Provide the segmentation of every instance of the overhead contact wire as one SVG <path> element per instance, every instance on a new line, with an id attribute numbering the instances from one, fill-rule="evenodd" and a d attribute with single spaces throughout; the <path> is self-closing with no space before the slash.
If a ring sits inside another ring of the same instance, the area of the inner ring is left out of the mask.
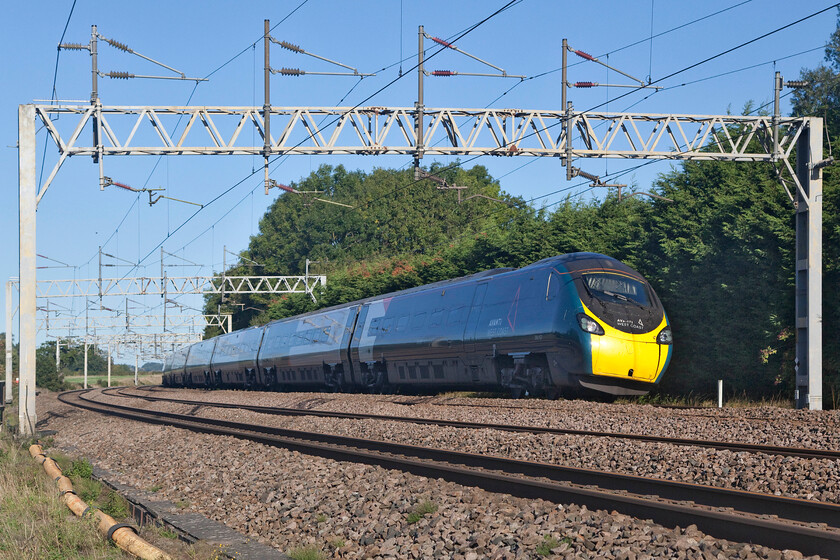
<path id="1" fill-rule="evenodd" d="M 168 239 L 196 216 L 201 211 L 257 173 L 254 171 L 239 181 L 196 211 L 183 222 L 144 257 L 138 261 L 138 265 L 144 261 Z M 456 38 L 452 42 L 459 40 L 489 20 L 513 6 L 525 1 L 523 0 L 510 0 L 509 2 L 491 14 L 469 27 Z M 397 77 L 355 105 L 356 108 L 380 93 L 401 79 L 403 77 Z M 444 50 L 447 47 L 442 47 L 429 56 L 426 60 L 430 59 Z M 306 140 L 304 139 L 295 146 L 296 147 L 302 144 Z M 419 66 L 416 64 L 409 72 Z M 335 119 L 333 123 L 339 120 Z"/>

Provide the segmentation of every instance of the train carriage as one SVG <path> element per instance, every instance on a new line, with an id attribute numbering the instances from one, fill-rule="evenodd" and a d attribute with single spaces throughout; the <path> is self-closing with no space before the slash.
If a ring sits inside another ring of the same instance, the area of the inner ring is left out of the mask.
<path id="1" fill-rule="evenodd" d="M 301 316 L 275 321 L 265 326 L 265 333 L 259 353 L 259 367 L 263 385 L 272 388 L 326 388 L 337 391 L 352 387 L 355 383 L 348 359 L 348 345 L 355 322 L 359 305 L 351 304 L 309 313 Z"/>
<path id="2" fill-rule="evenodd" d="M 168 354 L 165 360 L 163 368 L 162 384 L 165 386 L 183 386 L 184 369 L 189 351 L 191 347 L 187 346 L 179 348 Z"/>
<path id="3" fill-rule="evenodd" d="M 211 369 L 213 376 L 212 382 L 214 386 L 221 386 L 251 388 L 259 385 L 257 362 L 257 357 L 264 331 L 264 327 L 251 327 L 216 337 L 217 343 L 212 356 Z"/>
<path id="4" fill-rule="evenodd" d="M 183 378 L 183 385 L 190 387 L 213 387 L 213 381 L 211 375 L 211 361 L 217 338 L 200 341 L 190 346 L 190 350 L 185 363 Z"/>

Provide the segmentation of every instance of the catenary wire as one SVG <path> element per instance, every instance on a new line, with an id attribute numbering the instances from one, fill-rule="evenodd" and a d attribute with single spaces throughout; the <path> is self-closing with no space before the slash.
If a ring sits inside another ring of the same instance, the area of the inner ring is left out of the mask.
<path id="1" fill-rule="evenodd" d="M 138 260 L 138 266 L 156 251 L 162 244 L 194 218 L 200 212 L 256 174 L 259 170 L 255 170 L 212 199 L 201 208 L 197 210 L 179 225 L 176 229 L 171 232 L 143 258 Z M 459 40 L 492 18 L 512 7 L 524 1 L 525 0 L 511 0 L 503 6 L 478 22 L 469 27 L 451 42 Z M 355 105 L 357 107 L 369 100 L 397 82 L 402 77 L 397 77 Z M 430 59 L 442 51 L 447 47 L 442 47 L 431 54 L 427 59 Z M 415 65 L 411 70 L 416 69 L 419 65 Z M 303 139 L 298 145 L 304 141 Z M 128 277 L 127 273 L 124 277 Z"/>
<path id="2" fill-rule="evenodd" d="M 599 55 L 599 58 L 617 53 L 645 42 L 684 28 L 726 12 L 733 9 L 752 2 L 752 0 L 745 0 L 739 3 L 695 19 L 640 40 L 628 44 L 603 54 Z M 525 82 L 561 71 L 563 67 L 559 67 L 551 70 L 545 71 L 526 78 L 516 83 L 488 104 L 489 105 L 494 103 Z M 569 68 L 585 63 L 581 61 L 566 65 Z"/>
<path id="3" fill-rule="evenodd" d="M 60 58 L 61 49 L 58 47 L 56 55 L 54 73 L 51 96 L 51 102 L 57 99 L 56 84 Z M 63 43 L 66 33 L 74 11 L 77 0 L 74 0 L 69 13 L 58 45 Z M 38 182 L 39 190 L 42 184 L 43 174 L 46 157 L 46 142 L 45 142 Z"/>
<path id="4" fill-rule="evenodd" d="M 840 5 L 839 2 L 787 24 L 711 56 L 682 68 L 650 82 L 650 84 L 658 83 L 671 78 L 689 70 L 697 67 L 767 37 L 814 17 Z M 602 107 L 607 104 L 626 97 L 643 88 L 639 87 L 601 103 L 594 105 L 581 113 L 587 113 Z M 387 193 L 368 202 L 365 206 L 416 185 L 423 181 L 422 179 L 394 189 Z M 542 130 L 547 130 L 558 126 L 564 123 L 566 119 L 561 119 L 555 123 L 547 126 Z M 534 136 L 537 132 L 533 132 L 520 137 L 518 141 Z M 467 159 L 464 163 L 468 163 L 482 156 L 477 155 Z"/>
<path id="5" fill-rule="evenodd" d="M 208 78 L 223 68 L 243 54 L 249 49 L 255 48 L 256 42 L 250 45 L 205 75 L 204 79 Z M 272 31 L 284 22 L 308 2 L 310 0 L 304 0 L 269 30 Z M 117 226 L 102 246 L 107 246 L 117 233 L 120 227 L 130 213 L 134 206 L 133 204 L 127 211 L 125 215 Z M 159 155 L 142 188 L 147 186 L 163 157 Z M 189 106 L 200 82 L 197 81 L 194 86 L 184 106 Z M 182 116 L 179 116 L 174 129 L 176 132 L 181 122 Z M 82 266 L 89 264 L 97 256 L 97 252 Z"/>
<path id="6" fill-rule="evenodd" d="M 661 161 L 662 160 L 649 160 L 635 166 L 604 175 L 603 178 L 607 180 L 614 180 L 645 167 Z M 590 181 L 583 181 L 570 186 L 563 187 L 557 190 L 534 197 L 525 201 L 528 206 L 536 201 L 572 190 L 590 183 Z M 477 216 L 464 224 L 467 225 L 479 219 L 485 219 L 508 209 L 500 207 L 488 213 Z M 746 114 L 756 113 L 775 102 L 768 102 L 753 109 Z M 594 186 L 570 196 L 574 197 L 581 196 L 593 190 Z M 564 202 L 567 199 L 562 199 L 542 207 L 547 208 Z M 748 131 L 737 135 L 733 136 L 733 141 L 748 134 Z M 472 235 L 476 232 L 465 232 L 454 239 L 455 240 L 467 235 Z M 781 96 L 780 99 L 791 95 L 794 91 L 789 91 Z M 390 224 L 392 220 L 388 220 L 383 226 Z M 490 227 L 493 228 L 497 227 L 502 224 L 497 224 Z M 449 169 L 458 167 L 454 165 Z M 448 243 L 453 240 L 447 240 Z"/>
<path id="7" fill-rule="evenodd" d="M 183 249 L 188 246 L 207 233 L 212 228 L 216 225 L 225 217 L 230 214 L 230 212 L 250 195 L 254 192 L 262 185 L 258 184 L 237 203 L 234 207 L 229 210 L 206 229 L 199 234 L 190 241 L 180 248 Z M 523 0 L 517 0 L 512 2 L 505 6 L 499 10 L 494 14 L 493 14 L 481 22 L 472 26 L 471 26 L 464 31 L 458 33 L 462 33 L 464 34 L 457 38 L 461 37 L 491 17 L 515 5 Z M 340 104 L 361 82 L 360 79 L 345 95 L 338 103 Z M 356 105 L 357 107 L 375 95 L 382 91 L 384 87 L 378 91 Z M 287 154 L 287 155 L 283 156 L 283 160 L 277 165 L 283 164 L 282 163 L 291 156 Z M 277 161 L 281 156 L 279 156 L 270 162 L 270 165 Z M 257 172 L 255 171 L 243 180 L 247 180 Z M 384 86 L 387 87 L 397 80 L 393 80 L 389 85 Z M 448 42 L 453 42 L 457 39 L 451 39 L 453 40 Z M 416 65 L 412 70 L 417 68 Z M 441 49 L 437 52 L 439 52 L 443 49 Z M 438 53 L 433 53 L 436 54 Z M 322 122 L 323 124 L 323 119 Z M 233 189 L 228 189 L 231 190 Z"/>

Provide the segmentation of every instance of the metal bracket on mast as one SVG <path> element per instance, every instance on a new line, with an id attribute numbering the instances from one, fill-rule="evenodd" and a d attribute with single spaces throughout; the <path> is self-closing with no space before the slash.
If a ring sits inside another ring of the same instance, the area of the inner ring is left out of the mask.
<path id="1" fill-rule="evenodd" d="M 622 194 L 622 189 L 628 186 L 625 184 L 612 184 L 602 182 L 599 176 L 592 174 L 575 167 L 571 167 L 573 177 L 576 176 L 581 176 L 592 181 L 590 187 L 599 187 L 616 188 L 618 193 L 618 200 L 620 203 L 623 199 Z M 653 193 L 638 191 L 624 197 L 625 198 L 630 198 L 636 196 L 647 196 L 669 202 L 674 202 L 672 199 Z"/>
<path id="2" fill-rule="evenodd" d="M 523 80 L 527 77 L 523 75 L 514 75 L 508 74 L 505 70 L 461 49 L 447 41 L 424 32 L 423 36 L 444 47 L 455 51 L 475 60 L 500 72 L 500 74 L 476 73 L 472 73 L 444 70 L 437 70 L 430 72 L 425 72 L 425 75 L 430 75 L 438 77 L 464 76 L 487 77 L 517 78 Z"/>
<path id="3" fill-rule="evenodd" d="M 272 143 L 270 128 L 270 116 L 271 112 L 270 97 L 270 78 L 271 74 L 270 59 L 270 23 L 268 19 L 264 19 L 264 93 L 263 116 L 263 135 L 264 181 L 265 194 L 268 195 L 271 188 L 269 174 L 269 157 L 271 153 Z"/>

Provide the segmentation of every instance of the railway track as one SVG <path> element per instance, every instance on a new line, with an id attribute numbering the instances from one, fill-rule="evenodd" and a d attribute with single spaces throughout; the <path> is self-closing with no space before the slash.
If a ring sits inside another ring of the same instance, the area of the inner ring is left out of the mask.
<path id="1" fill-rule="evenodd" d="M 493 404 L 464 403 L 462 398 L 454 397 L 445 397 L 430 395 L 426 396 L 406 397 L 402 399 L 384 399 L 380 401 L 405 406 L 410 406 L 424 404 L 432 406 L 451 407 L 492 408 L 497 409 L 546 411 L 545 407 L 527 405 Z M 685 418 L 707 418 L 717 420 L 727 420 L 766 423 L 774 419 L 763 416 L 734 416 L 723 413 L 716 406 L 661 404 L 645 403 L 653 408 L 688 412 L 674 415 Z M 712 414 L 702 412 L 703 411 L 718 411 Z"/>
<path id="2" fill-rule="evenodd" d="M 840 505 L 835 504 L 585 469 L 575 468 L 439 449 L 327 434 L 249 425 L 236 422 L 141 409 L 93 400 L 92 389 L 61 394 L 58 399 L 71 405 L 102 413 L 145 422 L 174 426 L 198 432 L 230 436 L 337 460 L 358 462 L 396 469 L 431 478 L 441 478 L 461 484 L 530 499 L 539 498 L 559 503 L 575 503 L 593 509 L 614 510 L 671 527 L 695 524 L 699 529 L 716 537 L 741 542 L 752 542 L 779 549 L 793 549 L 832 558 L 840 556 Z"/>
<path id="3" fill-rule="evenodd" d="M 241 409 L 260 413 L 285 416 L 312 416 L 345 419 L 365 420 L 369 419 L 473 429 L 492 429 L 513 432 L 541 434 L 574 435 L 593 437 L 607 437 L 685 446 L 695 446 L 741 452 L 762 453 L 813 459 L 823 459 L 836 460 L 840 459 L 840 451 L 808 448 L 799 448 L 732 442 L 656 436 L 618 432 L 607 432 L 531 426 L 453 421 L 413 417 L 323 411 L 309 408 L 286 408 L 181 399 L 151 395 L 151 390 L 145 390 L 143 395 L 127 393 L 125 388 L 113 388 L 103 393 L 128 398 L 139 398 L 150 401 L 169 402 L 194 406 Z"/>

